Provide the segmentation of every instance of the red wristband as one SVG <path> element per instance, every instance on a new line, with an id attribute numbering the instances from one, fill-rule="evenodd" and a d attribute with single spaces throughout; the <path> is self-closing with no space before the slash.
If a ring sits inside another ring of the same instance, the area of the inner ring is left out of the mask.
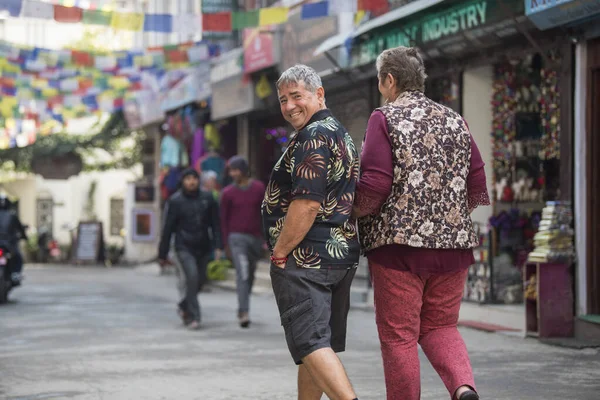
<path id="1" fill-rule="evenodd" d="M 286 263 L 288 259 L 288 257 L 279 258 L 272 256 L 271 254 L 270 259 L 273 264 L 277 264 Z"/>

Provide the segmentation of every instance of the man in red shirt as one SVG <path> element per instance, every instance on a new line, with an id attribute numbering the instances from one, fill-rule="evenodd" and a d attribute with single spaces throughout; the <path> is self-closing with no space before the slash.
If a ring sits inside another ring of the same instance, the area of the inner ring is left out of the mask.
<path id="1" fill-rule="evenodd" d="M 249 304 L 257 262 L 262 257 L 263 245 L 261 215 L 261 205 L 265 191 L 265 186 L 262 182 L 250 178 L 247 160 L 240 156 L 234 156 L 228 162 L 229 174 L 234 182 L 223 190 L 221 198 L 221 219 L 223 239 L 236 270 L 236 281 L 238 300 L 238 320 L 242 328 L 248 328 L 250 324 L 249 313 Z"/>

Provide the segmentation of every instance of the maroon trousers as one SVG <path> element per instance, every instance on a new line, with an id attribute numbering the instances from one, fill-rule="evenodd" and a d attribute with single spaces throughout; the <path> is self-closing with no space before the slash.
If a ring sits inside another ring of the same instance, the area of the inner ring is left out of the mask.
<path id="1" fill-rule="evenodd" d="M 457 327 L 459 312 L 467 270 L 449 274 L 422 276 L 382 266 L 369 260 L 370 270 L 374 293 L 376 320 L 381 346 L 388 400 L 419 400 L 421 391 L 418 343 L 441 378 L 452 398 L 459 387 L 467 385 L 475 389 L 473 374 L 466 347 Z"/>

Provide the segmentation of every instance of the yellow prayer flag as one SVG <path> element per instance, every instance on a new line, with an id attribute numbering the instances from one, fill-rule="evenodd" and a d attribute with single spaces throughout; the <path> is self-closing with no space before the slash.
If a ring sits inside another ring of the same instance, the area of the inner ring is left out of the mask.
<path id="1" fill-rule="evenodd" d="M 111 20 L 111 28 L 116 29 L 134 31 L 139 31 L 143 30 L 144 22 L 144 13 L 123 13 L 113 12 Z"/>
<path id="2" fill-rule="evenodd" d="M 61 113 L 63 117 L 63 119 L 67 120 L 69 119 L 73 119 L 76 117 L 76 113 L 72 109 L 64 108 Z"/>
<path id="3" fill-rule="evenodd" d="M 274 7 L 268 8 L 260 9 L 259 16 L 259 26 L 264 26 L 276 24 L 281 24 L 287 22 L 288 16 L 289 8 L 285 7 Z"/>
<path id="4" fill-rule="evenodd" d="M 358 26 L 363 19 L 366 13 L 366 11 L 364 10 L 360 10 L 355 14 L 354 25 L 357 26 Z"/>
<path id="5" fill-rule="evenodd" d="M 111 77 L 108 79 L 108 83 L 111 88 L 120 89 L 124 89 L 129 87 L 130 83 L 128 79 L 124 77 Z"/>
<path id="6" fill-rule="evenodd" d="M 49 98 L 58 95 L 59 91 L 55 88 L 46 88 L 42 89 L 42 96 L 45 98 Z"/>
<path id="7" fill-rule="evenodd" d="M 75 0 L 63 0 L 62 3 L 63 6 L 68 7 L 74 7 L 75 5 Z"/>
<path id="8" fill-rule="evenodd" d="M 44 89 L 48 87 L 48 80 L 44 79 L 34 79 L 32 82 L 31 86 L 34 88 L 39 89 Z"/>
<path id="9" fill-rule="evenodd" d="M 5 118 L 9 118 L 13 116 L 13 110 L 17 105 L 17 99 L 14 97 L 7 96 L 3 96 L 1 100 L 0 101 L 0 114 Z M 8 119 L 5 123 L 7 127 L 9 126 L 9 122 Z"/>

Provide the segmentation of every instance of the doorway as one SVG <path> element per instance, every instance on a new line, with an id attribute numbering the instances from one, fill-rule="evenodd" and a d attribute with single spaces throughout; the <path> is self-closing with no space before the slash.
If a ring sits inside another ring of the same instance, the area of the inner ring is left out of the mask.
<path id="1" fill-rule="evenodd" d="M 588 314 L 600 315 L 600 309 L 600 38 L 589 43 L 588 50 L 588 77 L 590 84 L 588 88 L 588 120 L 587 139 L 589 144 L 587 157 L 589 178 L 587 192 L 588 211 L 590 215 L 588 219 L 588 253 L 587 278 L 588 308 Z"/>

